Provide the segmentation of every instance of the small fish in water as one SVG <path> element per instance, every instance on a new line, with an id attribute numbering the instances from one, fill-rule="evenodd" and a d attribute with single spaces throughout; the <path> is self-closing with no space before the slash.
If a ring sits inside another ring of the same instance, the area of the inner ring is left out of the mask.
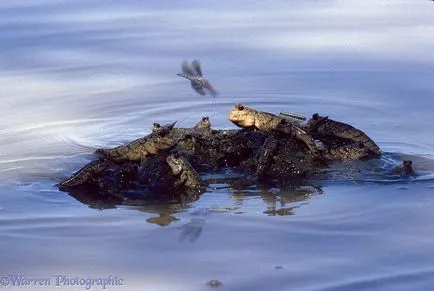
<path id="1" fill-rule="evenodd" d="M 404 160 L 401 165 L 392 169 L 392 173 L 397 174 L 403 176 L 414 176 L 416 175 L 414 170 L 412 166 L 412 161 L 410 160 Z"/>
<path id="2" fill-rule="evenodd" d="M 217 92 L 209 82 L 209 81 L 204 78 L 201 68 L 200 62 L 197 60 L 193 60 L 190 66 L 187 60 L 183 62 L 181 66 L 183 72 L 176 74 L 181 77 L 185 78 L 191 81 L 191 86 L 198 94 L 203 95 L 209 94 L 214 97 L 218 94 Z"/>

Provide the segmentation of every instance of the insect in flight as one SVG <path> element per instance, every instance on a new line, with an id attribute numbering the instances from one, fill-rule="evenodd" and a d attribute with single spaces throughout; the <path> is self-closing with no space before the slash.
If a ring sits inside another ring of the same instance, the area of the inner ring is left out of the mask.
<path id="1" fill-rule="evenodd" d="M 213 97 L 217 96 L 218 92 L 215 89 L 210 83 L 210 82 L 203 77 L 203 75 L 200 63 L 198 60 L 193 60 L 191 64 L 186 61 L 182 62 L 181 69 L 182 67 L 182 73 L 176 74 L 181 77 L 185 78 L 191 81 L 191 86 L 198 94 L 203 95 L 209 94 Z"/>

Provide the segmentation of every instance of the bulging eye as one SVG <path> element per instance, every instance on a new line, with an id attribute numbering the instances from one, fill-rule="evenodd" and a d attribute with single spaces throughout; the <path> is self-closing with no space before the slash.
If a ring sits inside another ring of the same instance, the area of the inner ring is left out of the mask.
<path id="1" fill-rule="evenodd" d="M 154 123 L 153 126 L 159 128 L 160 126 L 160 124 L 158 123 Z"/>
<path id="2" fill-rule="evenodd" d="M 202 121 L 205 121 L 209 119 L 210 118 L 206 116 L 202 118 Z"/>
<path id="3" fill-rule="evenodd" d="M 239 110 L 244 110 L 244 106 L 241 104 L 236 104 L 236 108 Z"/>

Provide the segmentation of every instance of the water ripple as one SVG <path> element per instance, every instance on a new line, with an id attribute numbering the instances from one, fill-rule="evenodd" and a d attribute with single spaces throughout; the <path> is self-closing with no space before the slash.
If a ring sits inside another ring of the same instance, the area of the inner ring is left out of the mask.
<path id="1" fill-rule="evenodd" d="M 432 279 L 434 275 L 434 270 L 428 269 L 422 269 L 418 270 L 407 270 L 396 272 L 390 272 L 384 275 L 380 275 L 364 278 L 356 278 L 348 280 L 326 287 L 320 287 L 316 289 L 311 289 L 309 290 L 324 291 L 363 290 L 429 290 L 433 287 Z"/>
<path id="2" fill-rule="evenodd" d="M 1 274 L 34 274 L 35 270 L 62 272 L 69 270 L 94 270 L 100 276 L 116 270 L 120 274 L 138 276 L 124 283 L 139 282 L 137 289 L 200 290 L 212 279 L 222 280 L 224 288 L 231 289 L 284 290 L 433 290 L 433 234 L 434 134 L 432 64 L 433 30 L 432 1 L 195 1 L 114 1 L 33 0 L 29 1 L 1 1 L 0 6 L 0 37 L 2 57 L 0 63 L 0 195 L 0 240 Z M 193 126 L 203 115 L 209 115 L 215 128 L 235 127 L 227 120 L 227 111 L 239 102 L 269 112 L 292 111 L 309 116 L 316 112 L 358 127 L 374 139 L 386 153 L 382 159 L 361 163 L 356 162 L 330 166 L 322 180 L 309 182 L 316 191 L 264 188 L 227 172 L 203 175 L 212 183 L 205 194 L 192 203 L 165 206 L 146 205 L 114 207 L 85 197 L 83 203 L 56 189 L 55 184 L 94 159 L 92 153 L 96 147 L 110 147 L 125 143 L 149 133 L 153 122 L 164 123 L 177 120 L 179 126 Z M 175 76 L 183 59 L 201 59 L 206 76 L 222 94 L 214 100 L 197 96 L 186 81 Z M 390 170 L 404 159 L 412 159 L 418 176 L 410 179 L 390 175 Z"/>

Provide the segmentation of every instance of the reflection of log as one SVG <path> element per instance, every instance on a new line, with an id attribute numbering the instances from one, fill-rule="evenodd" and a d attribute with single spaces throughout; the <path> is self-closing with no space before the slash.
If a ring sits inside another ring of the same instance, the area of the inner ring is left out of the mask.
<path id="1" fill-rule="evenodd" d="M 192 203 L 198 200 L 199 196 L 192 193 L 182 193 L 184 192 L 172 193 L 165 192 L 157 193 L 152 193 L 145 188 L 127 192 L 123 198 L 94 191 L 88 191 L 82 187 L 68 191 L 70 195 L 79 201 L 93 208 L 100 209 L 107 209 L 114 208 L 119 205 L 126 206 L 130 209 L 154 215 L 145 220 L 149 223 L 156 224 L 162 226 L 166 226 L 173 222 L 178 221 L 176 214 L 190 207 Z M 283 215 L 285 208 L 293 208 L 284 206 L 290 203 L 302 201 L 315 194 L 321 193 L 319 189 L 314 188 L 311 186 L 301 186 L 286 188 L 282 188 L 278 193 L 270 192 L 271 185 L 257 184 L 254 179 L 247 179 L 242 175 L 236 178 L 226 178 L 223 173 L 220 178 L 212 178 L 212 183 L 227 184 L 228 190 L 232 188 L 236 188 L 236 185 L 242 185 L 242 189 L 249 187 L 257 187 L 258 192 L 253 192 L 245 193 L 240 189 L 230 195 L 236 204 L 242 203 L 244 199 L 251 199 L 252 195 L 258 196 L 264 201 L 265 205 L 264 214 L 271 215 Z M 194 224 L 192 225 L 188 224 L 188 229 L 181 228 L 180 240 L 186 239 L 193 241 L 200 235 L 200 228 L 190 226 L 202 226 Z M 238 207 L 226 209 L 222 210 L 237 213 Z M 205 215 L 209 211 L 218 211 L 206 209 L 199 215 Z M 280 203 L 282 210 L 280 210 L 276 207 L 276 203 Z M 307 185 L 305 180 L 302 185 Z M 288 215 L 293 214 L 288 211 Z M 272 212 L 276 209 L 276 213 Z"/>

